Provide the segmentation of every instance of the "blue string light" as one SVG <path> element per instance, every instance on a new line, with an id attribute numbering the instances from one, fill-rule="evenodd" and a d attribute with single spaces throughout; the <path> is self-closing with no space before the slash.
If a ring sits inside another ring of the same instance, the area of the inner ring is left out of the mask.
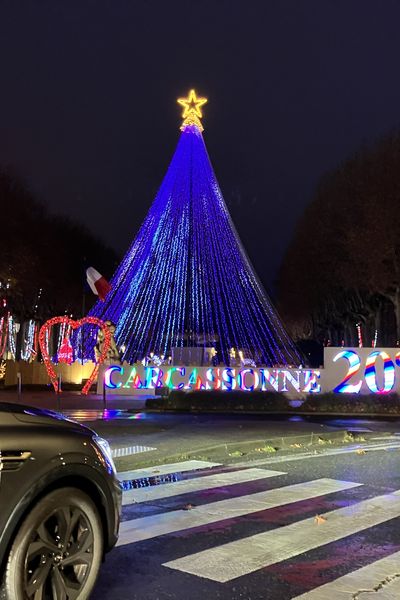
<path id="1" fill-rule="evenodd" d="M 174 155 L 158 193 L 137 235 L 111 281 L 112 289 L 104 302 L 97 302 L 90 314 L 104 320 L 110 320 L 116 324 L 115 338 L 118 346 L 124 348 L 122 359 L 131 363 L 140 361 L 152 352 L 157 355 L 170 355 L 173 347 L 193 346 L 216 347 L 221 361 L 229 365 L 229 351 L 233 347 L 248 359 L 264 365 L 299 365 L 301 359 L 293 343 L 285 331 L 260 282 L 241 243 L 228 211 L 211 165 L 200 128 L 195 123 L 184 126 Z M 92 348 L 87 347 L 86 354 L 91 354 Z"/>

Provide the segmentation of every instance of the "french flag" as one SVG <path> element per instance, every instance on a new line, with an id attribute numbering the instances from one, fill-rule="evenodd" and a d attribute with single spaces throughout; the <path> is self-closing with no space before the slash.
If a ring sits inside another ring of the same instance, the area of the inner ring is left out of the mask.
<path id="1" fill-rule="evenodd" d="M 90 287 L 94 294 L 98 296 L 101 301 L 104 301 L 107 295 L 111 289 L 111 285 L 109 283 L 97 270 L 90 266 L 86 271 L 87 281 Z"/>

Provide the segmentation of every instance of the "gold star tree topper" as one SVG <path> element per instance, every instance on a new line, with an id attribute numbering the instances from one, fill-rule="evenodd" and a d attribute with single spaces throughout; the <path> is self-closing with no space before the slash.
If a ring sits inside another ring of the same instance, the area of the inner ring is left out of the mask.
<path id="1" fill-rule="evenodd" d="M 185 108 L 182 113 L 183 122 L 180 128 L 182 131 L 188 125 L 196 125 L 201 132 L 204 129 L 200 120 L 203 116 L 202 113 L 201 106 L 207 102 L 207 98 L 197 97 L 194 89 L 191 89 L 187 97 L 188 98 L 180 98 L 176 101 Z"/>

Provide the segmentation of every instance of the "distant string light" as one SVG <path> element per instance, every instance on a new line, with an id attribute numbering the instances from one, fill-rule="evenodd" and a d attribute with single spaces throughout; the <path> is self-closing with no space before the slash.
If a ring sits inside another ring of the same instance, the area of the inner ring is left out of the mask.
<path id="1" fill-rule="evenodd" d="M 16 334 L 16 326 L 12 315 L 9 315 L 8 320 L 8 345 L 11 356 L 14 361 L 16 357 L 16 342 L 15 338 Z"/>
<path id="2" fill-rule="evenodd" d="M 358 340 L 358 347 L 362 348 L 363 346 L 362 332 L 360 323 L 357 323 L 356 325 Z"/>
<path id="3" fill-rule="evenodd" d="M 60 324 L 59 331 L 57 344 L 56 355 L 58 356 L 60 352 L 61 347 L 66 337 L 69 337 L 71 328 L 68 326 L 67 322 Z"/>
<path id="4" fill-rule="evenodd" d="M 375 348 L 376 348 L 377 344 L 378 336 L 378 331 L 376 328 L 375 332 L 374 337 L 372 344 L 372 347 Z"/>
<path id="5" fill-rule="evenodd" d="M 47 351 L 50 355 L 50 330 L 46 330 L 45 334 L 44 341 L 46 348 Z M 39 344 L 40 342 L 40 337 L 39 339 Z"/>
<path id="6" fill-rule="evenodd" d="M 34 306 L 34 314 L 36 315 L 39 305 L 41 297 L 43 290 L 43 288 L 39 288 L 38 292 Z"/>
<path id="7" fill-rule="evenodd" d="M 62 323 L 59 329 L 58 337 L 56 354 L 58 355 L 61 347 L 61 345 L 64 339 L 65 330 L 67 325 L 66 323 Z"/>
<path id="8" fill-rule="evenodd" d="M 6 349 L 8 333 L 8 314 L 6 318 L 3 316 L 0 320 L 0 359 L 4 354 Z"/>
<path id="9" fill-rule="evenodd" d="M 74 357 L 73 348 L 70 341 L 69 336 L 65 336 L 59 349 L 57 353 L 57 361 L 58 363 L 62 362 L 68 364 L 72 364 Z"/>
<path id="10" fill-rule="evenodd" d="M 35 342 L 37 338 L 36 334 L 37 330 L 37 326 L 35 320 L 29 320 L 28 327 L 27 336 L 24 340 L 24 345 L 23 349 L 21 353 L 21 359 L 25 361 L 30 361 L 32 357 L 36 356 L 37 350 L 35 347 Z"/>

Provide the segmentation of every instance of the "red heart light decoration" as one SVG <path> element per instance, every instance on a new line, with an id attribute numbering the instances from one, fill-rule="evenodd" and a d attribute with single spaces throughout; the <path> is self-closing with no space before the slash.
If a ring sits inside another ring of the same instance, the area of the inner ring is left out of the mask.
<path id="1" fill-rule="evenodd" d="M 50 318 L 41 328 L 39 335 L 39 344 L 47 371 L 52 384 L 56 393 L 59 392 L 58 385 L 57 375 L 51 361 L 46 342 L 46 334 L 49 334 L 53 325 L 60 324 L 65 324 L 69 326 L 73 329 L 77 329 L 85 324 L 89 324 L 97 326 L 104 332 L 104 342 L 102 352 L 88 380 L 85 384 L 82 390 L 82 394 L 87 395 L 93 382 L 97 375 L 99 370 L 100 364 L 104 362 L 111 344 L 111 333 L 107 324 L 103 321 L 95 317 L 86 317 L 76 321 L 64 316 Z"/>

